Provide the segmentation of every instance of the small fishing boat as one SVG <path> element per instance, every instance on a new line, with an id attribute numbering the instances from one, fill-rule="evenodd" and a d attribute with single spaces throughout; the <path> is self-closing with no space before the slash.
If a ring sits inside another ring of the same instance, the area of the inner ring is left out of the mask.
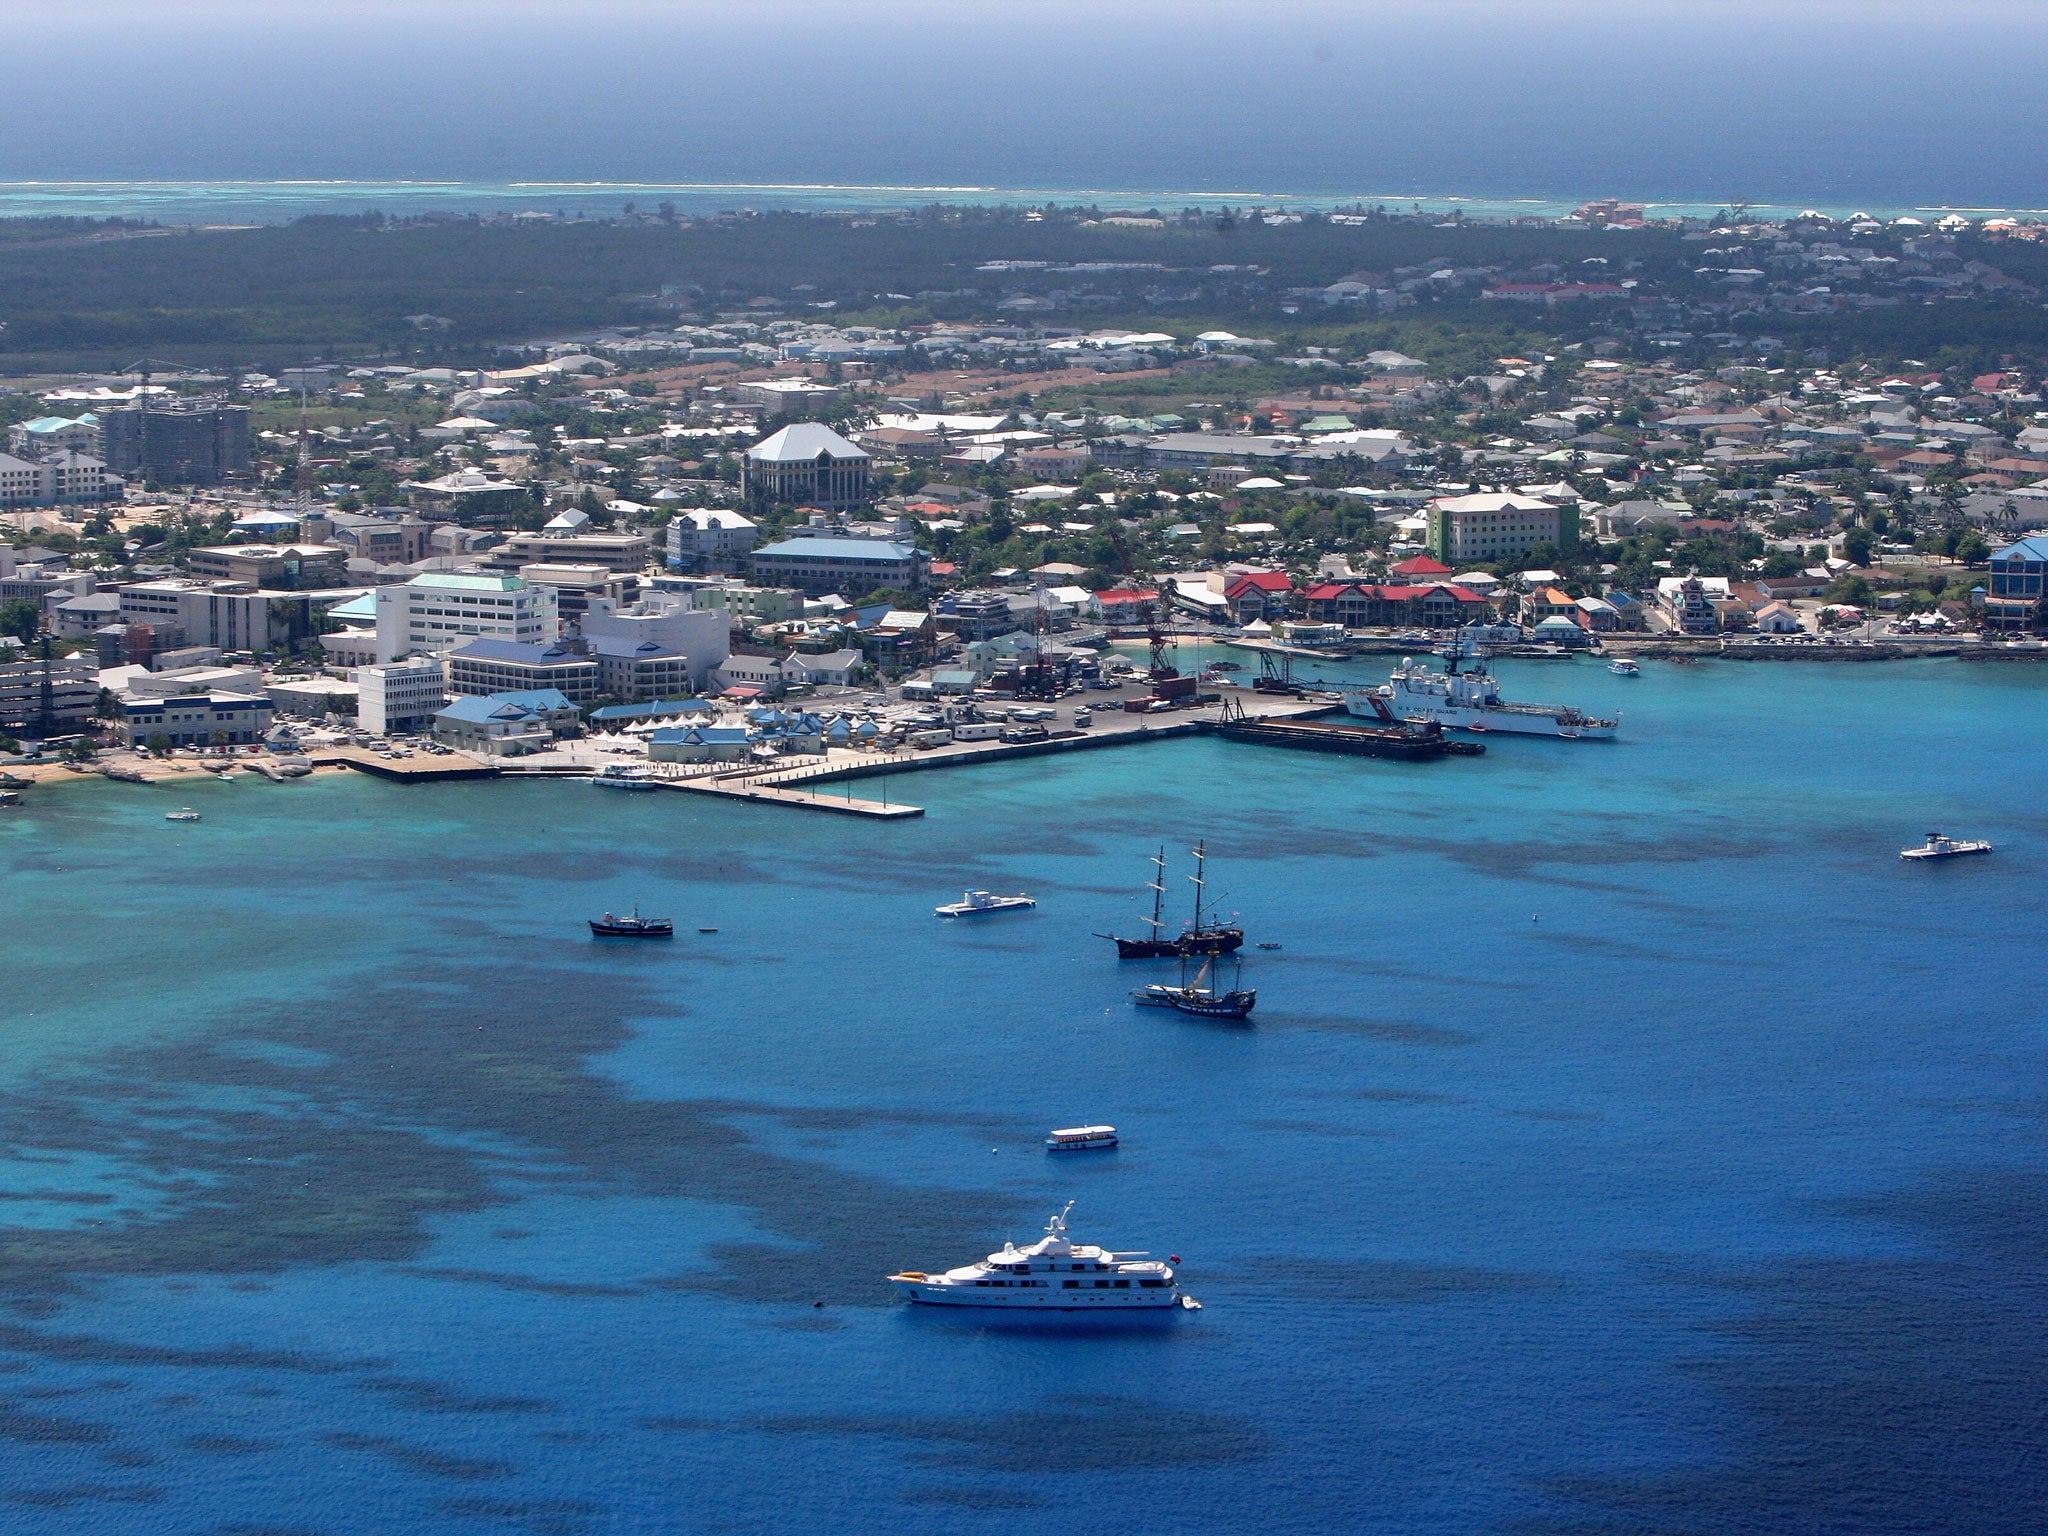
<path id="1" fill-rule="evenodd" d="M 1632 658 L 1618 658 L 1610 663 L 1608 670 L 1615 675 L 1624 676 L 1640 676 L 1640 665 Z"/>
<path id="2" fill-rule="evenodd" d="M 1116 1128 L 1105 1124 L 1053 1130 L 1046 1140 L 1047 1149 L 1054 1152 L 1114 1149 L 1120 1144 Z"/>
<path id="3" fill-rule="evenodd" d="M 1270 951 L 1277 951 L 1283 947 L 1279 942 L 1271 941 L 1263 941 L 1258 943 L 1256 947 L 1261 950 Z"/>
<path id="4" fill-rule="evenodd" d="M 165 819 L 170 822 L 179 823 L 195 823 L 202 820 L 201 813 L 189 807 L 182 807 L 178 810 L 165 813 Z"/>
<path id="5" fill-rule="evenodd" d="M 948 918 L 986 915 L 997 912 L 1035 908 L 1035 900 L 1026 894 L 1002 895 L 983 890 L 965 891 L 963 901 L 940 905 L 934 909 L 937 916 Z"/>
<path id="6" fill-rule="evenodd" d="M 1941 860 L 1993 852 L 1992 845 L 1985 840 L 1955 840 L 1937 831 L 1930 831 L 1923 846 L 1901 850 L 1900 858 L 1911 861 L 1924 861 Z"/>
<path id="7" fill-rule="evenodd" d="M 642 918 L 636 905 L 631 914 L 622 916 L 607 912 L 600 918 L 588 920 L 592 935 L 596 937 L 637 938 L 671 938 L 674 931 L 672 921 L 666 918 Z"/>

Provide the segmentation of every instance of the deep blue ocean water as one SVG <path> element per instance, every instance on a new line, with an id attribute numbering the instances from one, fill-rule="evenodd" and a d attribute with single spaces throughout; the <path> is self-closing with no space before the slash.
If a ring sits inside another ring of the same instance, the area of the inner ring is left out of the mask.
<path id="1" fill-rule="evenodd" d="M 1709 209 L 1735 199 L 1800 208 L 2048 207 L 2048 102 L 2027 65 L 2048 41 L 2048 12 L 2032 0 L 1718 0 L 1111 0 L 754 0 L 745 6 L 690 0 L 325 0 L 314 6 L 259 0 L 96 0 L 92 5 L 8 7 L 8 76 L 0 97 L 0 182 L 173 183 L 161 194 L 76 192 L 67 208 L 244 218 L 308 204 L 304 187 L 207 201 L 194 190 L 219 181 L 371 183 L 378 202 L 342 194 L 321 207 L 422 207 L 399 183 L 561 183 L 530 201 L 615 212 L 622 183 L 771 185 L 717 205 L 811 203 L 820 186 L 882 188 L 876 202 L 918 201 L 891 189 L 1043 189 L 1063 200 L 1199 194 L 1559 201 L 1611 196 Z"/>
<path id="2" fill-rule="evenodd" d="M 2035 1532 L 2048 1401 L 2048 1031 L 2038 998 L 2048 678 L 2025 666 L 1648 665 L 1637 681 L 1579 662 L 1503 664 L 1508 693 L 1626 711 L 1614 745 L 1490 739 L 1484 759 L 1400 766 L 1191 740 L 890 780 L 927 817 L 900 824 L 537 783 L 405 788 L 346 776 L 287 785 L 43 786 L 0 822 L 7 1052 L 0 1080 L 0 1528 L 12 1533 L 948 1532 L 1017 1516 L 1195 1532 Z M 880 1277 L 1028 1239 L 1069 1198 L 1078 1237 L 1174 1254 L 1203 1312 L 1133 1325 L 928 1315 L 893 1303 Z M 1100 930 L 1133 922 L 1151 850 L 1201 838 L 1226 908 L 1283 949 L 1245 959 L 1261 1004 L 1245 1029 L 1140 1012 Z M 594 946 L 582 919 L 636 899 L 683 929 L 671 945 Z M 1032 890 L 1037 911 L 963 926 L 930 915 L 967 885 Z M 1895 855 L 1929 826 L 1994 839 L 1993 858 L 1917 869 Z M 1037 1145 L 1047 1127 L 1100 1119 L 1123 1128 L 1119 1153 L 1053 1162 Z"/>

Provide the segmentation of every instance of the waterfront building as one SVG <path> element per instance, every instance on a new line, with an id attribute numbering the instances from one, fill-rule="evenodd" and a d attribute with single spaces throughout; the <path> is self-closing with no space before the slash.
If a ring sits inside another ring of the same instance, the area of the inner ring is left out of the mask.
<path id="1" fill-rule="evenodd" d="M 266 737 L 274 720 L 274 706 L 267 696 L 222 692 L 161 696 L 130 691 L 120 695 L 122 717 L 118 729 L 125 746 L 147 745 L 160 736 L 175 746 L 239 745 L 257 743 Z"/>
<path id="2" fill-rule="evenodd" d="M 579 705 L 595 701 L 603 690 L 601 663 L 581 638 L 542 644 L 483 637 L 469 640 L 446 653 L 447 691 L 454 696 L 486 696 L 508 692 L 558 691 Z"/>
<path id="3" fill-rule="evenodd" d="M 558 738 L 580 733 L 580 714 L 575 703 L 553 688 L 455 698 L 434 715 L 433 734 L 436 741 L 453 748 L 496 756 L 515 756 L 550 750 Z"/>
<path id="4" fill-rule="evenodd" d="M 693 606 L 690 595 L 657 591 L 628 606 L 595 599 L 581 621 L 582 635 L 602 656 L 653 655 L 641 648 L 652 646 L 668 656 L 680 658 L 682 665 L 674 684 L 659 684 L 653 665 L 641 670 L 629 694 L 610 685 L 625 679 L 614 671 L 604 690 L 632 698 L 659 697 L 663 692 L 703 691 L 713 670 L 731 653 L 729 614 L 718 608 Z"/>
<path id="5" fill-rule="evenodd" d="M 1427 547 L 1439 561 L 1450 562 L 1452 567 L 1474 563 L 1495 563 L 1527 555 L 1540 542 L 1563 548 L 1577 541 L 1579 516 L 1575 506 L 1562 506 L 1537 498 L 1511 493 L 1490 492 L 1464 496 L 1437 498 L 1427 508 Z"/>
<path id="6" fill-rule="evenodd" d="M 794 423 L 780 429 L 746 451 L 743 468 L 743 485 L 746 498 L 757 505 L 786 504 L 846 508 L 867 500 L 870 454 L 835 431 L 818 423 Z"/>
<path id="7" fill-rule="evenodd" d="M 55 729 L 71 730 L 90 718 L 99 693 L 97 670 L 88 660 L 76 657 L 44 659 L 38 658 L 0 663 L 0 728 L 13 735 L 38 733 L 45 722 Z"/>
<path id="8" fill-rule="evenodd" d="M 1981 611 L 1984 628 L 2009 631 L 2048 630 L 2048 536 L 2035 536 L 2020 540 L 1995 553 L 1991 558 L 1989 583 Z"/>
<path id="9" fill-rule="evenodd" d="M 359 689 L 358 724 L 374 735 L 415 731 L 429 724 L 446 702 L 446 680 L 443 659 L 432 655 L 359 667 L 354 676 Z"/>
<path id="10" fill-rule="evenodd" d="M 583 642 L 598 664 L 600 693 L 626 701 L 665 697 L 687 691 L 690 686 L 690 658 L 655 641 L 586 636 Z"/>
<path id="11" fill-rule="evenodd" d="M 1721 628 L 1721 605 L 1732 601 L 1727 578 L 1687 576 L 1661 578 L 1658 584 L 1658 600 L 1680 631 L 1686 634 L 1714 634 Z"/>
<path id="12" fill-rule="evenodd" d="M 492 638 L 525 645 L 547 645 L 559 637 L 557 597 L 552 589 L 531 587 L 514 575 L 430 571 L 401 585 L 381 586 L 375 590 L 377 661 L 384 662 L 419 653 L 443 651 L 474 638 Z"/>
<path id="13" fill-rule="evenodd" d="M 1105 624 L 1112 625 L 1150 622 L 1158 602 L 1158 593 L 1151 589 L 1111 589 L 1092 594 L 1088 606 L 1089 616 Z"/>
<path id="14" fill-rule="evenodd" d="M 249 408 L 207 399 L 160 399 L 148 404 L 135 403 L 112 407 L 100 413 L 101 456 L 113 474 L 163 483 L 214 486 L 249 473 L 250 466 Z"/>
<path id="15" fill-rule="evenodd" d="M 206 645 L 224 652 L 294 648 L 313 634 L 312 604 L 308 593 L 266 590 L 243 580 L 165 579 L 128 584 L 118 590 L 120 622 L 127 626 L 148 625 L 157 650 Z"/>

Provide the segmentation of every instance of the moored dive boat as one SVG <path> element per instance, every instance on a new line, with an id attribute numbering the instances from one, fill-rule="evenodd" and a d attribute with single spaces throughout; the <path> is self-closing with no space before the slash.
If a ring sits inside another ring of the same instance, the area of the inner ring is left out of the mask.
<path id="1" fill-rule="evenodd" d="M 653 791 L 660 787 L 659 782 L 646 766 L 637 764 L 611 764 L 603 767 L 590 781 L 594 786 L 629 791 Z"/>
<path id="2" fill-rule="evenodd" d="M 1901 850 L 1900 857 L 1905 860 L 1914 861 L 1942 860 L 1992 852 L 1992 844 L 1983 840 L 1957 840 L 1937 831 L 1930 831 L 1923 846 Z"/>
<path id="3" fill-rule="evenodd" d="M 983 890 L 971 890 L 964 893 L 963 901 L 940 905 L 934 909 L 935 915 L 948 918 L 986 915 L 999 912 L 1035 908 L 1036 900 L 1026 894 L 1002 895 Z"/>
<path id="4" fill-rule="evenodd" d="M 1061 1311 L 1102 1311 L 1182 1307 L 1193 1310 L 1200 1305 L 1180 1293 L 1174 1269 L 1139 1252 L 1116 1252 L 1070 1242 L 1066 1219 L 1073 1202 L 1048 1221 L 1044 1237 L 1024 1249 L 1009 1243 L 980 1262 L 937 1273 L 909 1270 L 888 1277 L 912 1303 Z"/>
<path id="5" fill-rule="evenodd" d="M 1588 716 L 1571 706 L 1505 702 L 1476 647 L 1470 640 L 1444 646 L 1445 671 L 1432 671 L 1427 662 L 1404 658 L 1387 683 L 1376 688 L 1347 690 L 1343 696 L 1347 712 L 1360 718 L 1384 717 L 1386 704 L 1398 717 L 1433 719 L 1445 727 L 1581 739 L 1613 739 L 1619 721 Z"/>
<path id="6" fill-rule="evenodd" d="M 672 921 L 666 918 L 642 918 L 636 906 L 631 914 L 622 916 L 607 912 L 601 918 L 588 920 L 592 936 L 626 938 L 671 938 L 674 931 Z"/>

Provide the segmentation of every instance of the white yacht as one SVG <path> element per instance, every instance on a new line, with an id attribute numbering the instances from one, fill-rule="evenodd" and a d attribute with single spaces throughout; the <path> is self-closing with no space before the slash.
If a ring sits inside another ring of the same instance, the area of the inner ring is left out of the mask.
<path id="1" fill-rule="evenodd" d="M 1900 858 L 1910 861 L 1940 860 L 1992 852 L 1992 845 L 1986 840 L 1957 840 L 1937 831 L 1928 832 L 1926 842 L 1921 846 L 1901 850 Z"/>
<path id="2" fill-rule="evenodd" d="M 1640 667 L 1637 661 L 1631 658 L 1617 658 L 1610 663 L 1608 670 L 1613 674 L 1623 676 L 1635 676 L 1640 675 Z"/>
<path id="3" fill-rule="evenodd" d="M 1200 1305 L 1180 1293 L 1173 1268 L 1138 1253 L 1121 1253 L 1069 1242 L 1066 1219 L 1073 1202 L 1047 1222 L 1045 1236 L 1025 1249 L 1010 1243 L 980 1262 L 939 1273 L 904 1271 L 888 1277 L 913 1303 L 1069 1311 L 1100 1311 L 1181 1306 L 1193 1311 Z"/>
<path id="4" fill-rule="evenodd" d="M 1433 719 L 1447 729 L 1541 735 L 1573 739 L 1613 739 L 1619 722 L 1591 717 L 1570 706 L 1505 702 L 1476 648 L 1467 640 L 1443 651 L 1448 663 L 1444 672 L 1434 672 L 1426 662 L 1404 658 L 1387 683 L 1376 688 L 1347 690 L 1343 696 L 1346 709 L 1353 716 L 1384 721 L 1388 712 L 1400 719 Z M 1470 662 L 1469 670 L 1459 671 L 1460 662 Z"/>
<path id="5" fill-rule="evenodd" d="M 937 916 L 949 918 L 985 915 L 1003 911 L 1035 908 L 1035 900 L 1026 894 L 1002 895 L 983 890 L 965 891 L 963 901 L 940 905 L 934 909 Z"/>
<path id="6" fill-rule="evenodd" d="M 659 783 L 646 766 L 637 764 L 607 764 L 590 780 L 595 786 L 630 791 L 652 791 L 659 788 Z"/>
<path id="7" fill-rule="evenodd" d="M 202 818 L 200 813 L 189 807 L 183 807 L 178 810 L 165 813 L 165 819 L 170 822 L 183 823 L 192 823 L 199 822 Z"/>

